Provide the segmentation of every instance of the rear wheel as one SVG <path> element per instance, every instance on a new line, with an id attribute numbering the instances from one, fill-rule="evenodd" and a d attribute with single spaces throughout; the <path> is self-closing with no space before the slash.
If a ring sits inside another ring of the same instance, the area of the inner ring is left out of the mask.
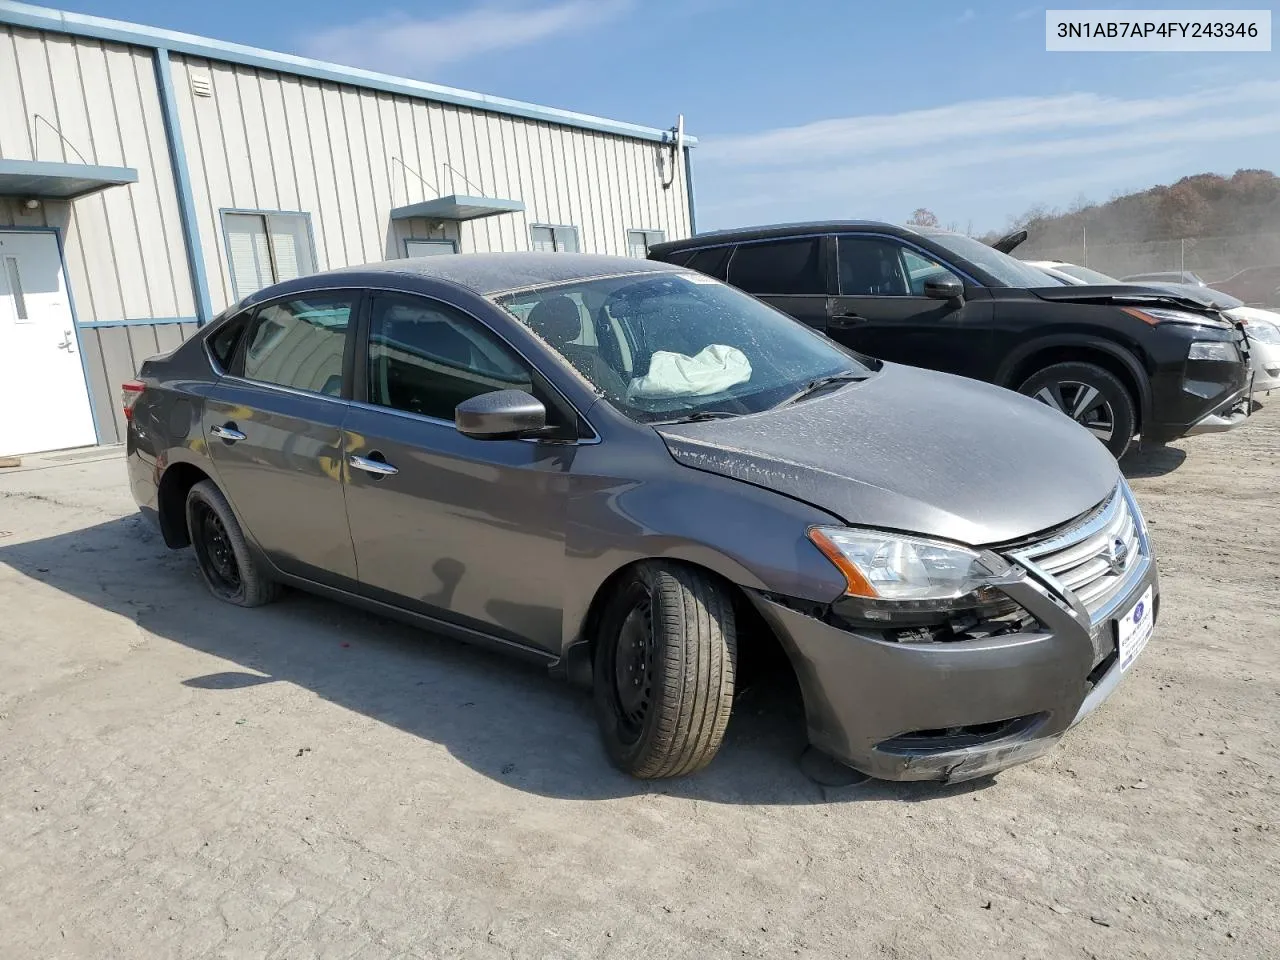
<path id="1" fill-rule="evenodd" d="M 240 527 L 225 497 L 212 481 L 204 480 L 193 485 L 187 495 L 186 512 L 188 531 L 202 576 L 211 592 L 221 600 L 244 607 L 258 606 L 271 601 L 278 595 L 279 586 L 252 556 Z"/>
<path id="2" fill-rule="evenodd" d="M 1052 365 L 1032 375 L 1018 388 L 1018 392 L 1038 400 L 1070 417 L 1095 435 L 1118 460 L 1129 447 L 1137 426 L 1136 405 L 1125 385 L 1112 373 L 1096 365 L 1082 362 L 1070 362 Z"/>
<path id="3" fill-rule="evenodd" d="M 637 565 L 617 588 L 607 605 L 596 642 L 593 675 L 596 711 L 606 749 L 615 766 L 639 778 L 675 777 L 700 770 L 713 759 L 722 741 L 732 706 L 736 660 L 736 633 L 732 600 L 727 591 L 703 572 L 677 564 L 648 562 Z"/>

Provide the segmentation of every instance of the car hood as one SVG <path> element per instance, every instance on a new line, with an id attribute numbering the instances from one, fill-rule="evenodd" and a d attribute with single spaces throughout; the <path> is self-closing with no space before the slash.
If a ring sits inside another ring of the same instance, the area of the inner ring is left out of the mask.
<path id="1" fill-rule="evenodd" d="M 1068 285 L 1038 288 L 1031 292 L 1040 299 L 1052 301 L 1107 303 L 1123 306 L 1144 304 L 1185 309 L 1201 313 L 1216 313 L 1222 309 L 1212 290 L 1185 285 L 1170 285 L 1166 287 L 1136 284 L 1112 284 L 1108 285 Z M 1212 322 L 1207 316 L 1205 321 Z"/>
<path id="2" fill-rule="evenodd" d="M 976 545 L 990 545 L 1019 539 L 1069 521 L 1102 501 L 1120 480 L 1116 461 L 1096 438 L 1063 415 L 1034 400 L 985 383 L 887 362 L 876 376 L 789 406 L 744 417 L 657 427 L 673 457 L 683 465 L 741 480 L 813 504 L 850 524 L 916 533 Z"/>

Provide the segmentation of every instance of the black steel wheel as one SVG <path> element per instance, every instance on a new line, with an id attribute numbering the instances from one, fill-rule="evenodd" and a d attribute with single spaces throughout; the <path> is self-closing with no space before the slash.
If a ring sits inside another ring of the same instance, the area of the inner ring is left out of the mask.
<path id="1" fill-rule="evenodd" d="M 243 533 L 225 497 L 212 481 L 204 480 L 192 486 L 186 501 L 188 531 L 200 572 L 211 593 L 226 602 L 248 607 L 261 605 L 275 598 L 279 587 L 250 551 Z"/>
<path id="2" fill-rule="evenodd" d="M 1020 393 L 1034 398 L 1068 416 L 1097 437 L 1118 460 L 1128 448 L 1137 428 L 1136 404 L 1128 389 L 1114 374 L 1093 364 L 1078 362 L 1054 364 L 1031 376 L 1019 388 Z"/>
<path id="3" fill-rule="evenodd" d="M 673 777 L 691 773 L 707 765 L 719 748 L 731 712 L 736 661 L 736 634 L 732 598 L 725 587 L 704 572 L 688 566 L 654 561 L 635 565 L 609 598 L 595 642 L 593 670 L 596 710 L 606 750 L 617 767 L 639 778 Z"/>

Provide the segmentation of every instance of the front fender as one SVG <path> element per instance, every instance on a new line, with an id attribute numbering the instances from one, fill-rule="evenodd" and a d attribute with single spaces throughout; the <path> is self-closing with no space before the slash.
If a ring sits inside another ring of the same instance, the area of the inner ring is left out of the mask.
<path id="1" fill-rule="evenodd" d="M 1016 391 L 1019 385 L 1013 382 L 1015 375 L 1024 364 L 1039 353 L 1054 353 L 1064 348 L 1078 348 L 1082 354 L 1090 352 L 1105 354 L 1120 363 L 1130 374 L 1139 391 L 1138 399 L 1143 422 L 1147 422 L 1152 400 L 1149 374 L 1133 351 L 1120 344 L 1085 334 L 1062 333 L 1037 338 L 1021 345 L 1009 353 L 998 368 L 996 382 L 1000 385 Z"/>
<path id="2" fill-rule="evenodd" d="M 656 476 L 639 481 L 593 476 L 575 469 L 568 511 L 562 653 L 584 640 L 593 603 L 614 575 L 630 564 L 647 559 L 667 559 L 698 565 L 733 583 L 755 590 L 830 603 L 846 589 L 843 577 L 805 536 L 810 525 L 840 523 L 837 518 L 811 505 L 745 483 L 669 462 Z"/>

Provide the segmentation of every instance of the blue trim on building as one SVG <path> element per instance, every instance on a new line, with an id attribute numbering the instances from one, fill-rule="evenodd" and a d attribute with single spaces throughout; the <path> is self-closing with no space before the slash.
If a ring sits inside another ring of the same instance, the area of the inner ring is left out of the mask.
<path id="1" fill-rule="evenodd" d="M 78 314 L 67 268 L 61 228 L 54 226 L 8 226 L 0 228 L 0 232 L 17 232 L 50 233 L 54 235 L 60 261 L 61 270 L 66 289 L 80 363 L 95 436 L 95 445 L 102 445 L 102 433 L 97 416 L 95 397 L 80 334 L 81 325 L 78 319 Z"/>
<path id="2" fill-rule="evenodd" d="M 690 236 L 697 235 L 695 194 L 694 187 L 694 177 L 692 167 L 690 150 L 687 146 L 684 150 L 684 166 L 686 181 L 690 232 Z"/>
<path id="3" fill-rule="evenodd" d="M 132 318 L 102 321 L 89 321 L 77 324 L 82 328 L 89 329 L 116 327 L 160 325 L 199 324 L 199 319 L 194 316 L 186 316 L 184 317 L 147 318 Z"/>
<path id="4" fill-rule="evenodd" d="M 161 46 L 154 50 L 154 65 L 171 164 L 176 190 L 193 293 L 199 326 L 208 323 L 213 314 L 203 256 L 195 205 L 173 85 L 169 51 Z M 6 4 L 0 1 L 0 15 L 6 14 Z"/>
<path id="5" fill-rule="evenodd" d="M 187 34 L 32 5 L 0 0 L 0 22 L 21 26 L 153 48 L 360 87 L 567 126 L 659 142 L 668 142 L 670 131 L 613 120 L 359 69 Z M 689 145 L 697 144 L 697 139 L 686 135 L 684 142 Z"/>

